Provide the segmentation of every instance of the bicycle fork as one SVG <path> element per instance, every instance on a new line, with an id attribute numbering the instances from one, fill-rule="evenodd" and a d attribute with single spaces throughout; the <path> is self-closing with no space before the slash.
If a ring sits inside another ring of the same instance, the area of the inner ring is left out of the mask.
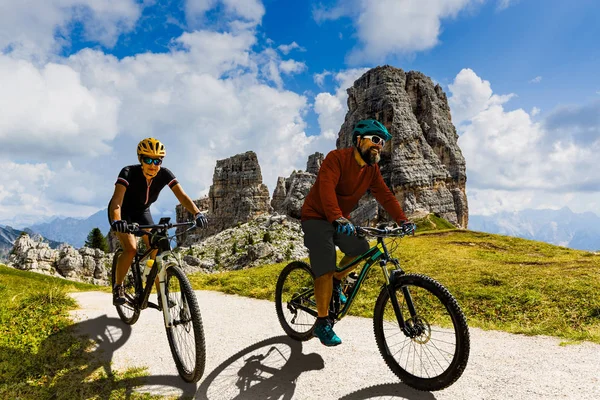
<path id="1" fill-rule="evenodd" d="M 397 279 L 404 273 L 401 269 L 394 269 L 390 275 L 386 267 L 386 261 L 381 260 L 380 263 L 386 282 L 385 287 L 387 291 L 399 326 L 403 333 L 408 337 L 413 338 L 417 336 L 421 333 L 417 326 L 413 324 L 408 324 L 404 318 L 396 293 L 395 287 Z M 402 289 L 403 295 L 412 320 L 415 318 L 417 314 L 409 291 L 407 287 L 403 286 Z"/>

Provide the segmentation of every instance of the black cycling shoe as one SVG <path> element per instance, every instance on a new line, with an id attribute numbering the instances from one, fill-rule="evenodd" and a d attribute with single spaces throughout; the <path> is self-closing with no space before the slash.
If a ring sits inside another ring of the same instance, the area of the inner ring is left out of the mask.
<path id="1" fill-rule="evenodd" d="M 113 304 L 114 306 L 118 306 L 122 305 L 126 303 L 125 293 L 123 285 L 115 285 L 113 289 Z"/>

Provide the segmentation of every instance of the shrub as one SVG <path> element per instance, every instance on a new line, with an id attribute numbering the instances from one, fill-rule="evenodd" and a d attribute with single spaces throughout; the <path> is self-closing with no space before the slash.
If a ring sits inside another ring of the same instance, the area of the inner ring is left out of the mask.
<path id="1" fill-rule="evenodd" d="M 271 235 L 269 231 L 266 231 L 263 236 L 263 242 L 268 243 L 272 243 L 272 239 Z"/>
<path id="2" fill-rule="evenodd" d="M 102 233 L 99 228 L 96 227 L 91 230 L 87 237 L 87 239 L 85 242 L 85 246 L 90 248 L 99 249 L 105 252 L 109 252 L 108 244 L 106 239 Z"/>
<path id="3" fill-rule="evenodd" d="M 237 241 L 234 241 L 233 245 L 232 246 L 232 254 L 237 254 L 238 250 L 237 245 Z"/>

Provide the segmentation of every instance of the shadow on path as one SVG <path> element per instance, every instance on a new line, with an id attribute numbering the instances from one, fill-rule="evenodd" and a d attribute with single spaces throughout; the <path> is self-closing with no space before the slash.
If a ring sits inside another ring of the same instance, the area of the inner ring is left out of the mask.
<path id="1" fill-rule="evenodd" d="M 232 356 L 218 366 L 205 378 L 196 394 L 195 399 L 223 400 L 228 399 L 243 400 L 257 399 L 266 400 L 283 399 L 287 400 L 292 398 L 294 394 L 298 377 L 304 372 L 314 370 L 324 369 L 324 362 L 321 356 L 315 353 L 302 354 L 302 343 L 285 336 L 279 336 L 261 341 L 242 350 Z"/>
<path id="2" fill-rule="evenodd" d="M 434 400 L 435 396 L 431 393 L 416 390 L 403 383 L 391 383 L 385 384 L 376 385 L 361 389 L 343 396 L 338 400 L 359 400 L 376 399 L 385 400 L 389 399 L 424 400 Z"/>
<path id="3" fill-rule="evenodd" d="M 193 397 L 196 391 L 196 385 L 184 382 L 178 375 L 170 376 L 139 376 L 139 370 L 127 373 L 112 371 L 111 364 L 114 353 L 131 337 L 132 327 L 115 318 L 110 318 L 104 315 L 97 318 L 79 322 L 49 336 L 41 344 L 36 353 L 4 347 L 0 348 L 0 355 L 7 360 L 11 360 L 12 364 L 0 363 L 0 370 L 3 382 L 17 390 L 23 398 L 74 399 L 94 397 L 100 399 L 119 398 L 130 398 L 134 390 L 149 391 L 154 394 L 185 396 L 189 398 Z M 43 385 L 35 384 L 23 384 L 32 373 L 34 377 L 47 376 Z M 141 348 L 139 352 L 150 351 Z"/>

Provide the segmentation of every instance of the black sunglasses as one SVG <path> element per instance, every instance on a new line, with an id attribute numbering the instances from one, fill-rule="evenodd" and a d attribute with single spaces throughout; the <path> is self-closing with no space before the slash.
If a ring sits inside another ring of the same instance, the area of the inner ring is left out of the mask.
<path id="1" fill-rule="evenodd" d="M 142 157 L 142 161 L 146 164 L 148 165 L 153 164 L 157 166 L 162 164 L 162 159 L 154 159 L 150 157 Z"/>

